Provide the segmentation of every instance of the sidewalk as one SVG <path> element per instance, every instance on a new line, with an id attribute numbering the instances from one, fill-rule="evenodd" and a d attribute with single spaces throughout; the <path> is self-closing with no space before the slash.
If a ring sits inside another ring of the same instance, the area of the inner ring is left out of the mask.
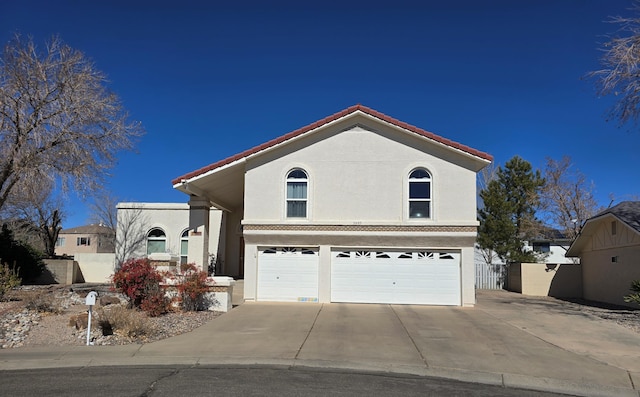
<path id="1" fill-rule="evenodd" d="M 272 365 L 405 373 L 512 387 L 590 396 L 639 396 L 640 374 L 640 335 L 606 320 L 562 313 L 562 302 L 553 300 L 531 301 L 519 295 L 501 291 L 481 291 L 477 307 L 471 308 L 394 305 L 246 303 L 190 333 L 144 345 L 114 346 L 85 346 L 0 350 L 0 370 L 12 369 L 124 365 Z"/>

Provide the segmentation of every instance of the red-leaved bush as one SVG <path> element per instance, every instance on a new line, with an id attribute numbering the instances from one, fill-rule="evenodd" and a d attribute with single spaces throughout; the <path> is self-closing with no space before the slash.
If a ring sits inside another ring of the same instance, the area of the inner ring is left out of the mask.
<path id="1" fill-rule="evenodd" d="M 182 309 L 186 311 L 194 311 L 204 309 L 207 305 L 206 299 L 205 299 L 208 288 L 207 280 L 208 275 L 206 271 L 201 271 L 193 264 L 186 264 L 181 266 L 182 273 L 180 277 L 180 281 L 177 286 L 177 289 L 181 302 Z"/>
<path id="2" fill-rule="evenodd" d="M 158 316 L 167 312 L 169 307 L 169 303 L 160 285 L 163 277 L 150 263 L 148 259 L 130 259 L 124 263 L 118 271 L 112 277 L 115 289 L 128 297 L 131 306 L 142 309 L 151 316 Z"/>

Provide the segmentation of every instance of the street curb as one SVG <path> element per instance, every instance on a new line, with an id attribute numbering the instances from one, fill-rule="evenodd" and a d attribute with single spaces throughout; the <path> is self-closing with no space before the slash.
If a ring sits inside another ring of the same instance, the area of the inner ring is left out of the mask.
<path id="1" fill-rule="evenodd" d="M 0 354 L 0 371 L 39 369 L 129 366 L 135 367 L 154 366 L 188 366 L 224 368 L 269 367 L 275 368 L 308 371 L 325 371 L 329 372 L 350 371 L 380 375 L 384 374 L 398 376 L 414 376 L 444 379 L 503 387 L 511 389 L 521 389 L 591 397 L 621 396 L 626 397 L 640 397 L 640 391 L 630 388 L 625 388 L 595 384 L 591 384 L 559 379 L 535 377 L 518 374 L 475 371 L 461 369 L 418 366 L 412 366 L 377 363 L 347 362 L 315 360 L 254 358 L 220 357 L 152 356 L 133 355 L 127 357 L 97 354 L 92 357 L 82 354 L 82 357 L 74 356 L 70 350 L 50 352 L 48 357 L 36 357 L 25 359 L 15 359 L 19 354 L 13 354 L 11 358 L 3 360 Z"/>

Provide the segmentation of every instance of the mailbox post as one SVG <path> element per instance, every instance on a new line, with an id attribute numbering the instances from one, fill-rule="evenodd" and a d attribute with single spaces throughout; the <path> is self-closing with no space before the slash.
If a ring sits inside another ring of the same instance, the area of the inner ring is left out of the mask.
<path id="1" fill-rule="evenodd" d="M 85 303 L 89 306 L 88 315 L 87 333 L 86 344 L 88 347 L 91 343 L 90 342 L 91 328 L 92 312 L 92 308 L 94 304 L 95 306 L 97 294 L 95 291 L 91 291 L 87 294 Z"/>

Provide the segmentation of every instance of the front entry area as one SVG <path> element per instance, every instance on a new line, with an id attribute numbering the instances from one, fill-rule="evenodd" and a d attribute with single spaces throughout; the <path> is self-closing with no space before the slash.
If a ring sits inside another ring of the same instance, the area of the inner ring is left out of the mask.
<path id="1" fill-rule="evenodd" d="M 461 305 L 460 252 L 450 252 L 423 250 L 402 251 L 366 249 L 351 249 L 349 250 L 331 250 L 331 302 L 404 304 Z"/>

